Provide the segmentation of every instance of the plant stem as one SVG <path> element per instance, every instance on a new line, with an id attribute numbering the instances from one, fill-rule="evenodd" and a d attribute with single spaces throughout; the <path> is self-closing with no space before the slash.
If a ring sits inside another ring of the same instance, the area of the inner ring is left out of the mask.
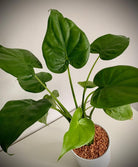
<path id="1" fill-rule="evenodd" d="M 85 111 L 86 111 L 94 106 L 90 106 L 85 109 Z"/>
<path id="2" fill-rule="evenodd" d="M 95 92 L 93 91 L 89 94 L 88 95 L 85 100 L 84 103 L 84 107 L 85 109 L 86 105 L 88 98 Z"/>
<path id="3" fill-rule="evenodd" d="M 73 86 L 71 77 L 69 67 L 68 65 L 68 75 L 71 88 L 72 94 L 76 108 L 78 108 L 78 106 L 75 94 Z"/>
<path id="4" fill-rule="evenodd" d="M 95 61 L 91 69 L 90 70 L 86 80 L 85 86 L 83 91 L 82 104 L 82 109 L 84 116 L 85 114 L 85 109 L 84 102 L 86 90 L 87 89 L 86 86 L 90 76 L 97 62 L 100 57 L 99 55 L 98 57 Z"/>
<path id="5" fill-rule="evenodd" d="M 69 120 L 65 112 L 62 111 L 62 110 L 55 107 L 53 107 L 51 108 L 57 111 L 62 115 L 70 122 L 70 118 Z"/>
<path id="6" fill-rule="evenodd" d="M 95 108 L 94 106 L 90 113 L 89 118 L 91 119 L 93 112 Z"/>
<path id="7" fill-rule="evenodd" d="M 63 115 L 64 117 L 66 113 L 66 118 L 69 120 L 71 120 L 72 116 L 70 114 L 67 110 L 62 104 L 52 93 L 46 86 L 39 78 L 39 76 L 38 78 L 35 74 L 35 77 L 38 81 L 49 93 L 51 95 L 61 108 L 65 114 Z"/>

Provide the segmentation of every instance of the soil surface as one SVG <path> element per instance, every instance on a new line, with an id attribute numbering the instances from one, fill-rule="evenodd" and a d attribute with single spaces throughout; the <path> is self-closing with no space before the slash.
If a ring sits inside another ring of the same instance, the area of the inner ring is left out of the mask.
<path id="1" fill-rule="evenodd" d="M 109 140 L 108 136 L 106 132 L 103 128 L 98 125 L 95 125 L 95 135 L 93 144 L 92 144 L 89 146 L 86 145 L 81 147 L 81 148 L 74 149 L 73 151 L 79 156 L 86 159 L 94 159 L 99 157 L 105 153 L 107 149 L 109 144 Z"/>

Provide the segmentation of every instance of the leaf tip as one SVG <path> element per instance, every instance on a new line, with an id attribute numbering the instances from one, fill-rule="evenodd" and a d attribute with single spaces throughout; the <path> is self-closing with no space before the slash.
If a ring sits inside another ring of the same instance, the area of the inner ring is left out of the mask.
<path id="1" fill-rule="evenodd" d="M 69 151 L 72 149 L 64 149 L 64 147 L 63 145 L 59 156 L 57 160 L 58 161 Z"/>
<path id="2" fill-rule="evenodd" d="M 60 155 L 57 160 L 58 162 L 61 158 L 61 157 Z"/>
<path id="3" fill-rule="evenodd" d="M 61 151 L 61 153 L 57 160 L 58 161 L 62 158 L 65 153 L 62 153 Z"/>
<path id="4" fill-rule="evenodd" d="M 8 147 L 6 147 L 6 146 L 1 144 L 1 146 L 2 150 L 10 156 L 13 156 L 15 154 L 8 153 Z"/>
<path id="5" fill-rule="evenodd" d="M 81 83 L 83 82 L 78 81 L 80 82 L 76 82 L 81 86 L 83 85 Z"/>

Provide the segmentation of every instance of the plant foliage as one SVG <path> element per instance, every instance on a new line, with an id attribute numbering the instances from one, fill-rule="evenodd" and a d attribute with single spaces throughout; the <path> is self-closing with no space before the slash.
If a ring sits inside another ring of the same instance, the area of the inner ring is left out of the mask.
<path id="1" fill-rule="evenodd" d="M 48 21 L 48 25 L 46 34 L 42 45 L 43 55 L 46 61 L 47 67 L 48 67 L 50 71 L 57 73 L 62 73 L 67 70 L 69 64 L 76 68 L 80 68 L 84 66 L 87 62 L 89 55 L 90 49 L 90 45 L 86 36 L 83 31 L 78 28 L 73 21 L 69 20 L 68 18 L 64 18 L 62 14 L 56 10 L 51 10 L 51 12 Z"/>
<path id="2" fill-rule="evenodd" d="M 48 94 L 47 94 L 41 99 L 37 101 L 31 99 L 17 100 L 7 102 L 2 108 L 0 112 L 0 145 L 6 153 L 8 148 L 21 135 L 23 131 L 37 121 L 39 121 L 46 124 L 47 115 L 50 108 L 54 109 L 64 116 L 70 124 L 69 129 L 64 136 L 62 150 L 59 159 L 67 152 L 73 149 L 83 146 L 92 142 L 95 134 L 95 127 L 93 121 L 91 120 L 92 114 L 95 108 L 102 108 L 106 114 L 117 120 L 126 120 L 131 119 L 133 114 L 130 104 L 134 102 L 138 102 L 138 68 L 126 65 L 120 65 L 101 69 L 94 77 L 93 82 L 89 78 L 99 58 L 102 60 L 111 60 L 121 55 L 125 51 L 129 44 L 129 38 L 121 35 L 107 34 L 100 37 L 95 40 L 90 44 L 86 35 L 73 21 L 63 16 L 59 11 L 52 9 L 50 12 L 46 33 L 42 45 L 42 52 L 47 66 L 49 70 L 55 73 L 62 73 L 67 70 L 72 93 L 74 100 L 76 110 L 72 116 L 58 98 L 59 94 L 57 90 L 51 91 L 47 86 L 46 82 L 52 80 L 52 75 L 47 72 L 43 72 L 35 73 L 35 68 L 43 68 L 40 62 L 29 50 L 9 48 L 0 45 L 0 68 L 6 72 L 16 77 L 18 82 L 22 89 L 29 92 L 38 93 L 46 90 Z M 83 89 L 82 102 L 80 107 L 78 107 L 77 101 L 74 90 L 71 76 L 69 68 L 69 64 L 76 69 L 80 69 L 87 63 L 90 53 L 97 53 L 98 57 L 92 66 L 85 81 L 77 82 Z M 93 90 L 86 96 L 86 94 L 88 88 Z M 88 114 L 87 111 L 89 107 L 93 109 Z M 90 101 L 88 108 L 86 108 L 87 101 Z"/>

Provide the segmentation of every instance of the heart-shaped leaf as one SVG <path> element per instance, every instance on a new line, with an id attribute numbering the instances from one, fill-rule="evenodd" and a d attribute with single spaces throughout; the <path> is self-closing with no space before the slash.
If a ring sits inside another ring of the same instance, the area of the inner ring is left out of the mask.
<path id="1" fill-rule="evenodd" d="M 117 120 L 124 121 L 122 120 L 127 120 L 132 118 L 133 114 L 132 110 L 130 105 L 125 105 L 123 106 L 115 107 L 107 109 L 104 109 L 105 113 L 109 115 L 111 117 Z"/>
<path id="2" fill-rule="evenodd" d="M 46 114 L 51 106 L 51 104 L 48 100 L 44 99 L 38 100 L 40 101 L 36 101 L 29 99 L 25 99 L 27 100 L 22 100 L 10 101 L 6 103 L 0 112 L 0 144 L 2 148 L 6 153 L 8 148 L 19 136 L 20 136 L 22 132 L 38 120 L 45 114 Z"/>
<path id="3" fill-rule="evenodd" d="M 61 153 L 59 157 L 59 159 L 67 152 L 73 149 L 78 148 L 82 146 L 87 144 L 93 140 L 95 132 L 95 128 L 94 124 L 90 119 L 86 118 L 82 118 L 82 109 L 80 108 L 78 108 L 73 115 L 72 120 L 71 120 L 69 129 L 65 134 L 64 136 L 62 149 Z"/>
<path id="4" fill-rule="evenodd" d="M 67 70 L 69 64 L 76 68 L 80 68 L 84 66 L 86 64 L 89 57 L 90 49 L 90 45 L 86 36 L 72 21 L 66 18 L 64 18 L 62 14 L 56 10 L 51 10 L 51 12 L 48 21 L 48 25 L 47 30 L 42 46 L 43 55 L 46 62 L 48 68 L 53 72 L 58 73 L 62 73 Z"/>
<path id="5" fill-rule="evenodd" d="M 30 51 L 21 49 L 13 49 L 4 47 L 0 45 L 0 68 L 14 76 L 18 78 L 21 77 L 30 75 L 34 74 L 34 72 L 33 68 L 42 68 L 42 66 L 38 59 L 33 55 Z"/>
<path id="6" fill-rule="evenodd" d="M 134 102 L 138 102 L 138 69 L 134 67 L 130 66 L 116 66 L 112 67 L 106 68 L 97 73 L 95 77 L 94 78 L 94 82 L 98 87 L 94 93 L 91 99 L 91 104 L 96 107 L 99 108 L 109 108 L 116 107 L 124 105 L 133 103 Z"/>
<path id="7" fill-rule="evenodd" d="M 116 58 L 118 56 L 128 47 L 129 43 L 129 38 L 125 37 L 125 36 L 109 34 L 105 34 L 107 35 L 104 35 L 96 39 L 91 45 L 91 53 L 99 53 L 100 58 L 104 60 L 110 60 Z"/>
<path id="8" fill-rule="evenodd" d="M 88 82 L 84 81 L 82 82 L 78 82 L 78 84 L 84 88 L 86 87 L 87 88 L 93 88 L 97 86 L 91 81 L 86 81 Z"/>
<path id="9" fill-rule="evenodd" d="M 26 76 L 18 78 L 18 81 L 21 87 L 25 90 L 30 92 L 37 93 L 41 92 L 45 89 L 38 81 L 35 77 L 34 75 L 28 75 L 30 76 Z M 42 72 L 35 74 L 45 85 L 45 82 L 47 82 L 51 80 L 52 78 L 51 74 L 45 72 Z"/>

